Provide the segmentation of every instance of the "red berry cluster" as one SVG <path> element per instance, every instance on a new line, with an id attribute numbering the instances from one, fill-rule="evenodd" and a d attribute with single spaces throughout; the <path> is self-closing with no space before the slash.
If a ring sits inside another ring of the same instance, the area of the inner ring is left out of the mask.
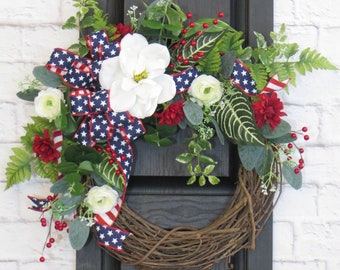
<path id="1" fill-rule="evenodd" d="M 190 28 L 193 28 L 197 26 L 198 28 L 202 28 L 203 29 L 196 32 L 196 36 L 199 37 L 202 33 L 202 31 L 209 28 L 211 24 L 215 25 L 219 23 L 219 20 L 216 18 L 209 23 L 210 22 L 205 22 L 200 25 L 200 26 L 195 23 L 196 22 L 191 21 L 187 24 L 189 25 L 181 30 L 183 35 L 187 34 Z M 182 58 L 184 57 L 180 54 L 174 59 L 178 62 L 184 63 L 183 64 L 188 66 L 191 60 L 196 61 L 197 61 L 201 58 L 204 57 L 204 52 L 198 52 L 192 56 L 192 59 Z M 189 41 L 184 38 L 174 45 L 174 49 L 176 50 L 183 46 L 187 45 Z M 189 45 L 192 47 L 196 47 L 197 43 L 195 39 L 192 39 Z M 187 12 L 186 15 L 187 19 L 190 20 L 193 18 L 193 14 L 191 12 Z M 224 13 L 220 11 L 219 13 L 218 11 L 217 17 L 220 18 L 224 17 Z M 170 70 L 175 68 L 175 64 L 170 62 L 169 66 Z"/>
<path id="2" fill-rule="evenodd" d="M 300 157 L 298 161 L 297 165 L 294 170 L 295 175 L 296 174 L 299 174 L 304 167 L 305 165 L 302 155 L 304 152 L 304 148 L 300 147 L 299 146 L 298 148 L 296 144 L 291 142 L 287 144 L 287 148 L 288 150 L 284 152 L 287 154 L 287 160 L 289 160 L 289 161 L 293 159 L 291 155 L 289 154 L 291 149 L 295 148 L 298 150 Z M 291 137 L 294 139 L 296 139 L 298 135 L 298 134 L 302 134 L 304 139 L 306 141 L 310 139 L 309 135 L 305 133 L 309 130 L 308 129 L 307 127 L 303 127 L 300 132 L 295 132 L 291 133 Z"/>

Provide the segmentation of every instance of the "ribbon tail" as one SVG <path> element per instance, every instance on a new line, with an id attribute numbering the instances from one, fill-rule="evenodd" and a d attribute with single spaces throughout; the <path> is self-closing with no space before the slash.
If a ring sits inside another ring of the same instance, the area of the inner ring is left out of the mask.
<path id="1" fill-rule="evenodd" d="M 270 78 L 263 90 L 263 92 L 265 92 L 269 93 L 274 91 L 278 91 L 286 87 L 288 84 L 290 80 L 291 79 L 287 79 L 283 81 L 279 81 L 278 76 L 278 74 L 275 74 L 274 76 Z"/>
<path id="2" fill-rule="evenodd" d="M 124 252 L 123 246 L 123 242 L 127 237 L 131 235 L 131 233 L 121 230 L 115 227 L 107 226 L 105 225 L 95 224 L 95 228 L 99 245 L 115 250 L 122 252 Z"/>

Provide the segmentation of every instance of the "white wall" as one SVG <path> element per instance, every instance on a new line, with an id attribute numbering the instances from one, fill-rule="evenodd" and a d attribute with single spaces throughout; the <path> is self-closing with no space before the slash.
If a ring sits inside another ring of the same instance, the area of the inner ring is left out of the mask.
<path id="1" fill-rule="evenodd" d="M 301 145 L 306 147 L 305 159 L 304 184 L 301 190 L 295 191 L 286 185 L 274 213 L 274 270 L 340 270 L 340 204 L 338 199 L 340 192 L 340 174 L 339 170 L 340 158 L 340 127 L 338 118 L 340 114 L 340 79 L 338 71 L 318 71 L 298 79 L 298 88 L 290 88 L 290 95 L 284 97 L 289 120 L 297 130 L 305 125 L 309 127 L 311 139 L 308 143 L 301 141 Z M 4 130 L 0 135 L 0 187 L 3 191 L 5 184 L 5 165 L 11 152 L 10 148 L 18 144 L 19 138 L 23 133 L 22 127 L 34 113 L 31 107 L 16 98 L 17 86 L 31 70 L 33 66 L 45 63 L 54 47 L 65 47 L 75 40 L 77 35 L 75 31 L 62 31 L 60 26 L 74 11 L 70 0 L 14 0 L 0 2 L 0 79 L 1 83 L 0 110 L 0 122 Z M 55 235 L 57 242 L 51 249 L 45 251 L 46 263 L 38 262 L 45 238 L 47 229 L 41 227 L 36 213 L 26 210 L 29 204 L 26 194 L 35 194 L 39 189 L 43 195 L 50 185 L 42 179 L 35 179 L 28 183 L 22 184 L 0 194 L 0 269 L 8 270 L 55 269 L 75 269 L 75 255 L 62 235 Z M 325 0 L 321 2 L 316 0 L 275 0 L 275 24 L 276 30 L 282 22 L 286 23 L 291 41 L 297 41 L 301 46 L 316 48 L 340 68 L 340 52 L 337 42 L 340 35 L 340 8 L 338 0 Z"/>

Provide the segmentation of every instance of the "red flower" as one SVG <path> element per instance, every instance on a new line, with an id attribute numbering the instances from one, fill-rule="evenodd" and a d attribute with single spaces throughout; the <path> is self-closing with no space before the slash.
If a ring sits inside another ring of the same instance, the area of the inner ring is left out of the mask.
<path id="1" fill-rule="evenodd" d="M 121 23 L 120 23 L 116 25 L 115 24 L 116 29 L 117 29 L 115 33 L 115 35 L 120 35 L 114 40 L 117 41 L 121 41 L 121 40 L 125 35 L 129 33 L 132 34 L 133 32 L 133 31 L 130 25 L 125 25 Z"/>
<path id="2" fill-rule="evenodd" d="M 53 144 L 49 136 L 49 132 L 47 128 L 44 131 L 44 136 L 42 139 L 39 135 L 35 135 L 33 144 L 32 148 L 37 157 L 41 159 L 44 162 L 53 162 L 57 163 L 59 156 L 60 158 L 60 153 L 55 149 Z"/>
<path id="3" fill-rule="evenodd" d="M 185 117 L 183 109 L 184 101 L 185 100 L 180 100 L 180 101 L 170 104 L 163 112 L 154 114 L 156 118 L 157 117 L 160 118 L 158 123 L 161 124 L 165 124 L 169 125 L 174 126 L 178 125 L 184 118 Z"/>
<path id="4" fill-rule="evenodd" d="M 279 98 L 277 96 L 276 92 L 274 92 L 269 94 L 268 93 L 264 93 L 259 95 L 259 100 L 253 103 L 252 106 L 253 109 L 255 114 L 255 119 L 257 124 L 260 128 L 266 124 L 267 122 L 270 126 L 270 128 L 273 132 L 274 128 L 279 125 L 281 121 L 281 116 L 285 116 L 287 114 L 281 110 L 283 110 L 283 104 Z"/>

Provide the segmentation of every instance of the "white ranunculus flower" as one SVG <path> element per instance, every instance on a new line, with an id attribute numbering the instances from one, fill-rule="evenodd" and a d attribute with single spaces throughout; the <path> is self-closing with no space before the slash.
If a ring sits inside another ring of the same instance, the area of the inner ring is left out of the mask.
<path id="1" fill-rule="evenodd" d="M 102 186 L 95 186 L 91 188 L 88 192 L 84 201 L 87 203 L 92 212 L 96 214 L 102 214 L 107 212 L 111 210 L 118 202 L 119 195 L 118 192 L 108 185 L 104 185 Z"/>
<path id="2" fill-rule="evenodd" d="M 139 118 L 144 118 L 152 115 L 156 109 L 157 104 L 171 100 L 176 93 L 176 87 L 175 83 L 170 75 L 164 73 L 170 62 L 170 55 L 167 47 L 156 43 L 149 44 L 144 35 L 136 34 L 127 34 L 122 40 L 120 45 L 121 49 L 119 56 L 107 59 L 103 61 L 101 70 L 99 74 L 99 80 L 102 87 L 106 89 L 110 90 L 110 106 L 116 112 L 128 111 L 133 116 Z"/>
<path id="3" fill-rule="evenodd" d="M 188 91 L 188 92 L 195 100 L 200 106 L 205 105 L 205 106 L 209 106 L 215 103 L 221 99 L 223 93 L 223 89 L 221 85 L 221 82 L 214 77 L 210 75 L 206 75 L 204 74 L 194 79 Z"/>
<path id="4" fill-rule="evenodd" d="M 64 101 L 64 97 L 62 92 L 58 89 L 54 88 L 48 88 L 45 90 L 40 91 L 37 97 L 35 97 L 34 101 L 36 113 L 40 116 L 48 119 L 51 121 L 55 119 L 59 114 L 60 116 L 61 108 L 61 102 Z"/>

